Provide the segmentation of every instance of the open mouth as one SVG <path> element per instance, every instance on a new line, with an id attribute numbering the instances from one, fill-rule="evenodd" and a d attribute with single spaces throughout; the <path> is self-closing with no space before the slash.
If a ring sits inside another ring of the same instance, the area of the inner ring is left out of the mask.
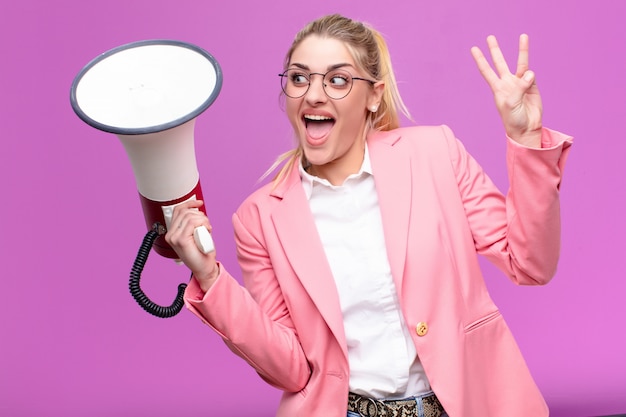
<path id="1" fill-rule="evenodd" d="M 312 139 L 320 139 L 327 135 L 335 124 L 335 119 L 327 116 L 319 115 L 313 115 L 305 114 L 303 117 L 307 133 Z"/>

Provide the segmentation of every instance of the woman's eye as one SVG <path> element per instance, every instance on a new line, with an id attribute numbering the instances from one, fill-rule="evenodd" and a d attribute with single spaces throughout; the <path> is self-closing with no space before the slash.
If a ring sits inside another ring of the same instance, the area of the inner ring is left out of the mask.
<path id="1" fill-rule="evenodd" d="M 292 82 L 295 84 L 304 84 L 308 83 L 308 79 L 307 78 L 304 74 L 300 74 L 296 73 L 297 74 L 292 74 L 290 77 Z"/>
<path id="2" fill-rule="evenodd" d="M 334 87 L 344 87 L 348 85 L 349 81 L 348 77 L 342 74 L 336 74 L 331 77 L 330 78 L 330 84 Z"/>

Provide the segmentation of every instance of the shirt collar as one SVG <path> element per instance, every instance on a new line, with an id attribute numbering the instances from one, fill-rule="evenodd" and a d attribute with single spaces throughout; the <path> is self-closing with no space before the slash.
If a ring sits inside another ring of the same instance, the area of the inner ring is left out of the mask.
<path id="1" fill-rule="evenodd" d="M 335 187 L 329 181 L 310 174 L 305 170 L 302 164 L 302 160 L 301 158 L 298 164 L 301 180 L 307 200 L 311 198 L 314 184 L 322 185 L 328 187 Z M 367 143 L 365 143 L 364 158 L 360 169 L 358 172 L 347 177 L 346 180 L 353 178 L 357 178 L 365 174 L 373 175 L 369 153 Z"/>

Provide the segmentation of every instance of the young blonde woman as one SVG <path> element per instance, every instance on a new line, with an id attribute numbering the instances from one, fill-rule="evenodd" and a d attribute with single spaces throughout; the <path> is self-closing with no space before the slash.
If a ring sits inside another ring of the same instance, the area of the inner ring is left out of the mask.
<path id="1" fill-rule="evenodd" d="M 397 89 L 387 47 L 380 34 L 365 24 L 332 14 L 308 24 L 296 37 L 286 59 L 280 78 L 286 102 L 286 112 L 297 138 L 297 148 L 281 158 L 282 168 L 274 180 L 248 197 L 232 217 L 244 287 L 240 285 L 213 253 L 203 254 L 194 245 L 193 230 L 202 224 L 212 230 L 209 220 L 196 209 L 202 202 L 189 202 L 176 208 L 167 239 L 194 275 L 186 291 L 186 306 L 210 327 L 268 383 L 284 391 L 277 416 L 360 416 L 547 417 L 548 409 L 501 314 L 488 295 L 476 255 L 486 256 L 518 285 L 545 285 L 556 271 L 560 237 L 559 186 L 571 138 L 543 127 L 541 101 L 533 73 L 528 68 L 528 38 L 521 35 L 517 69 L 511 74 L 493 36 L 487 39 L 495 71 L 477 47 L 471 51 L 494 96 L 506 133 L 510 188 L 505 198 L 446 126 L 399 127 L 398 112 L 406 111 Z"/>

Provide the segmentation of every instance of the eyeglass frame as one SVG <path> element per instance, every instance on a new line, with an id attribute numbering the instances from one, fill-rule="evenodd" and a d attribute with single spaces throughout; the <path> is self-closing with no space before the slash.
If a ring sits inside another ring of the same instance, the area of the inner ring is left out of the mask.
<path id="1" fill-rule="evenodd" d="M 335 98 L 330 96 L 326 90 L 326 83 L 324 82 L 326 75 L 334 71 L 340 71 L 345 73 L 350 76 L 351 80 L 359 80 L 368 82 L 372 85 L 376 84 L 377 81 L 372 80 L 360 77 L 356 77 L 346 70 L 338 68 L 334 68 L 326 72 L 327 73 L 311 72 L 307 73 L 299 68 L 287 68 L 283 73 L 277 74 L 280 78 L 281 84 L 281 88 L 284 94 L 288 97 L 293 99 L 297 99 L 302 97 L 306 95 L 310 88 L 311 84 L 311 77 L 314 75 L 318 75 L 322 76 L 322 84 L 323 90 L 325 94 L 329 99 L 336 100 L 340 100 L 346 97 L 351 91 L 354 84 L 355 83 L 351 82 L 350 88 L 345 95 L 339 98 Z M 298 96 L 291 96 L 285 91 L 285 87 L 283 84 L 283 78 L 287 77 L 287 73 L 290 71 L 294 71 L 297 70 L 301 70 L 306 77 L 308 82 L 308 84 L 306 88 L 302 94 Z"/>

